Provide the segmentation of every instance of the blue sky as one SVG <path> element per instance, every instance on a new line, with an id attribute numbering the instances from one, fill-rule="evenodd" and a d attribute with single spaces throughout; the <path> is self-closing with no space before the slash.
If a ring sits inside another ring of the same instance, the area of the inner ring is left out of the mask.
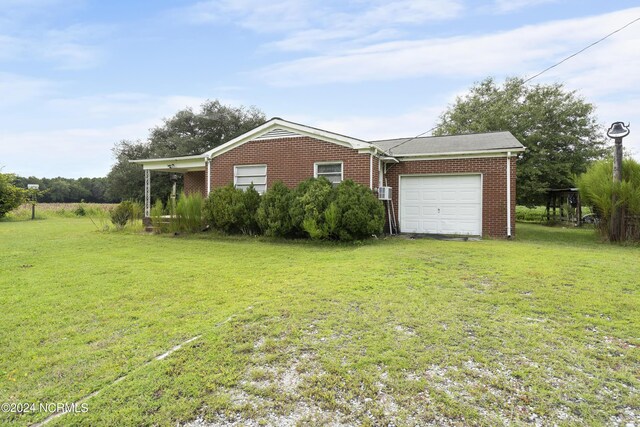
<path id="1" fill-rule="evenodd" d="M 531 76 L 640 16 L 637 1 L 563 0 L 397 0 L 276 0 L 168 1 L 0 0 L 0 168 L 23 176 L 54 177 L 106 176 L 114 160 L 110 148 L 121 139 L 145 139 L 149 129 L 184 107 L 197 107 L 208 98 L 234 105 L 256 105 L 269 117 L 276 116 L 364 139 L 413 136 L 431 128 L 448 105 L 474 83 L 490 75 L 501 81 L 507 76 Z M 623 143 L 640 160 L 640 21 L 537 79 L 533 83 L 561 82 L 597 106 L 597 116 L 604 126 L 618 120 L 631 122 L 631 133 Z"/>

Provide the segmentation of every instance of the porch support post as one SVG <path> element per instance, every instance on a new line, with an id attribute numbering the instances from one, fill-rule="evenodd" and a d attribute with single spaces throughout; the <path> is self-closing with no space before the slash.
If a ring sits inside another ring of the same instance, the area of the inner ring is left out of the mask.
<path id="1" fill-rule="evenodd" d="M 211 191 L 211 158 L 206 158 L 206 164 L 207 168 L 206 177 L 206 193 L 207 197 L 208 197 Z"/>
<path id="2" fill-rule="evenodd" d="M 146 169 L 144 171 L 144 199 L 145 197 L 144 204 L 144 216 L 147 218 L 151 217 L 150 216 L 150 170 Z"/>

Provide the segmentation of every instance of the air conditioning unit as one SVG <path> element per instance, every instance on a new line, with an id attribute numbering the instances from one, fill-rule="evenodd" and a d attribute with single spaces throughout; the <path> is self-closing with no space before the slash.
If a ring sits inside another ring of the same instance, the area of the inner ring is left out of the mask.
<path id="1" fill-rule="evenodd" d="M 378 190 L 378 198 L 381 200 L 391 200 L 392 196 L 392 188 L 390 187 L 379 187 Z"/>

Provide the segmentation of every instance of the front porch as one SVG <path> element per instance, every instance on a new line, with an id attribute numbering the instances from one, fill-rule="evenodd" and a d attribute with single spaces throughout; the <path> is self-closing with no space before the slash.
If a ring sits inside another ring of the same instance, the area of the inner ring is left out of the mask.
<path id="1" fill-rule="evenodd" d="M 187 189 L 188 176 L 194 177 L 192 172 L 201 172 L 204 176 L 204 188 L 202 188 L 202 184 L 196 185 L 206 198 L 211 190 L 211 158 L 201 155 L 189 156 L 155 159 L 135 160 L 129 161 L 132 163 L 142 164 L 144 171 L 144 218 L 150 218 L 151 206 L 151 171 L 164 172 L 175 174 L 181 174 L 185 176 L 185 189 Z M 190 185 L 195 187 L 199 178 Z"/>

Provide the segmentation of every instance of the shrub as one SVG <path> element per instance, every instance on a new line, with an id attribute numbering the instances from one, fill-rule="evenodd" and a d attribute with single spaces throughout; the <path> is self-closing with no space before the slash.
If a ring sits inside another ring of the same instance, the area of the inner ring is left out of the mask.
<path id="1" fill-rule="evenodd" d="M 546 207 L 544 206 L 526 207 L 528 206 L 516 205 L 516 221 L 522 222 L 541 223 L 546 223 Z"/>
<path id="2" fill-rule="evenodd" d="M 335 196 L 335 192 L 331 183 L 325 177 L 319 178 L 311 178 L 301 182 L 295 191 L 290 210 L 290 215 L 292 220 L 293 232 L 298 235 L 307 235 L 315 239 L 328 238 L 328 231 L 325 225 L 326 220 L 324 212 L 329 207 Z"/>
<path id="3" fill-rule="evenodd" d="M 367 238 L 374 234 L 382 233 L 384 225 L 384 207 L 371 190 L 350 180 L 344 181 L 335 187 L 325 178 L 307 180 L 302 183 L 296 191 L 290 212 L 294 229 L 298 228 L 302 230 L 313 239 L 328 239 L 353 240 Z"/>
<path id="4" fill-rule="evenodd" d="M 13 185 L 14 175 L 0 173 L 0 218 L 4 217 L 9 212 L 18 207 L 26 200 L 27 192 L 25 189 L 19 188 Z"/>
<path id="5" fill-rule="evenodd" d="M 293 227 L 290 211 L 293 197 L 292 191 L 280 181 L 274 184 L 262 197 L 256 216 L 258 225 L 264 234 L 268 236 L 283 237 L 288 236 L 292 233 Z"/>
<path id="6" fill-rule="evenodd" d="M 255 189 L 251 186 L 245 191 L 235 188 L 232 183 L 224 187 L 218 188 L 211 192 L 204 205 L 204 214 L 206 221 L 210 223 L 213 228 L 226 233 L 232 233 L 255 234 L 259 230 L 256 218 L 256 212 L 260 204 L 260 196 Z"/>
<path id="7" fill-rule="evenodd" d="M 246 190 L 242 191 L 241 203 L 241 218 L 240 229 L 243 234 L 255 235 L 260 232 L 257 219 L 257 211 L 261 202 L 261 196 L 251 184 Z"/>
<path id="8" fill-rule="evenodd" d="M 74 209 L 74 214 L 77 216 L 86 216 L 87 212 L 86 211 L 86 203 L 82 200 L 77 206 L 75 210 Z"/>
<path id="9" fill-rule="evenodd" d="M 613 167 L 611 159 L 593 163 L 584 174 L 579 177 L 577 181 L 582 199 L 584 204 L 590 204 L 600 217 L 599 226 L 601 232 L 604 236 L 608 236 L 610 220 L 613 210 L 612 195 L 617 194 L 617 206 L 621 207 L 624 215 L 636 216 L 640 215 L 640 164 L 632 159 L 628 158 L 623 160 L 622 169 L 622 182 L 614 184 L 612 179 Z"/>
<path id="10" fill-rule="evenodd" d="M 110 215 L 112 223 L 119 229 L 123 229 L 127 223 L 134 220 L 135 206 L 134 208 L 135 203 L 130 201 L 124 201 L 119 204 L 111 211 Z"/>
<path id="11" fill-rule="evenodd" d="M 385 212 L 384 205 L 370 189 L 364 186 L 357 184 L 350 180 L 346 180 L 339 184 L 336 189 L 336 197 L 335 199 L 336 213 L 329 216 L 337 215 L 338 224 L 331 226 L 334 230 L 332 233 L 342 240 L 351 240 L 367 238 L 382 233 L 385 221 Z M 325 217 L 326 223 L 329 226 L 329 217 Z M 328 209 L 326 213 L 330 213 Z"/>
<path id="12" fill-rule="evenodd" d="M 150 211 L 151 221 L 154 231 L 159 232 L 163 232 L 168 231 L 169 222 L 164 219 L 162 215 L 165 215 L 164 206 L 161 200 L 157 199 Z"/>
<path id="13" fill-rule="evenodd" d="M 172 227 L 174 231 L 191 232 L 196 232 L 202 229 L 203 221 L 203 199 L 201 194 L 197 193 L 186 195 L 185 193 L 181 193 L 175 208 L 175 214 L 171 219 Z"/>

